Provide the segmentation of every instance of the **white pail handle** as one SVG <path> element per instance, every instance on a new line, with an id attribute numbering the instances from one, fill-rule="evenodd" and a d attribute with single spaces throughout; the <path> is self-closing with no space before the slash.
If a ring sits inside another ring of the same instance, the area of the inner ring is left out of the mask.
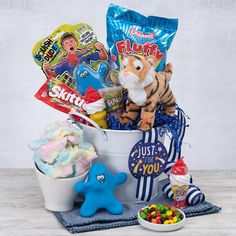
<path id="1" fill-rule="evenodd" d="M 73 116 L 72 118 L 73 115 L 80 117 L 85 120 L 87 121 L 95 127 L 104 138 L 107 142 L 108 138 L 108 137 L 105 131 L 101 128 L 100 127 L 98 124 L 85 115 L 78 112 L 73 111 L 68 114 L 71 119 L 73 120 Z"/>

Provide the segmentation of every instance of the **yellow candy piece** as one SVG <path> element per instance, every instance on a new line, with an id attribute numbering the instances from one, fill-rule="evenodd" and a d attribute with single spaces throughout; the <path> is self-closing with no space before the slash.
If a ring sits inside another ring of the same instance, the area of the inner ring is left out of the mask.
<path id="1" fill-rule="evenodd" d="M 172 214 L 172 211 L 166 211 L 166 215 L 169 216 L 173 215 Z"/>
<path id="2" fill-rule="evenodd" d="M 169 224 L 169 220 L 165 220 L 164 223 L 165 224 Z"/>
<path id="3" fill-rule="evenodd" d="M 173 224 L 174 223 L 173 220 L 169 220 L 169 224 Z"/>
<path id="4" fill-rule="evenodd" d="M 177 216 L 173 217 L 173 219 L 172 219 L 175 224 L 177 221 L 177 217 L 175 217 Z"/>
<path id="5" fill-rule="evenodd" d="M 156 205 L 153 204 L 149 206 L 149 210 L 154 209 L 156 209 Z"/>
<path id="6" fill-rule="evenodd" d="M 151 213 L 152 216 L 155 216 L 156 214 L 155 210 L 154 212 L 153 210 Z"/>

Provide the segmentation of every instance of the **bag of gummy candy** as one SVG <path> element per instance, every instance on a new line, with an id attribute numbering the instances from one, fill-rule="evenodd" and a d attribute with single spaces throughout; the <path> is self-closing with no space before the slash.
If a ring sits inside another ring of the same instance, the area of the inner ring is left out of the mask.
<path id="1" fill-rule="evenodd" d="M 119 66 L 122 60 L 121 55 L 134 54 L 138 54 L 146 56 L 152 55 L 157 58 L 156 71 L 160 71 L 164 70 L 165 65 L 166 61 L 166 54 L 176 33 L 178 25 L 178 19 L 171 19 L 160 17 L 154 16 L 150 16 L 146 17 L 134 11 L 112 4 L 110 4 L 106 17 L 107 21 L 107 41 L 109 48 L 110 53 L 112 58 L 116 61 L 117 65 Z"/>

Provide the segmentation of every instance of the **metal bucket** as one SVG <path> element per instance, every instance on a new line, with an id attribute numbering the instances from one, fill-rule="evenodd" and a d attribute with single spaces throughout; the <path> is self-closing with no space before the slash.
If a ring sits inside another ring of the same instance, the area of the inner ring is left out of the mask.
<path id="1" fill-rule="evenodd" d="M 89 126 L 82 124 L 80 124 L 84 131 L 84 136 L 85 140 L 94 145 L 97 153 L 98 157 L 96 161 L 104 163 L 110 171 L 114 174 L 120 172 L 124 172 L 129 176 L 126 182 L 120 186 L 116 187 L 116 197 L 122 202 L 139 202 L 135 196 L 137 184 L 137 180 L 131 174 L 129 170 L 128 163 L 128 159 L 131 151 L 133 147 L 136 143 L 142 139 L 143 132 L 136 130 L 118 130 L 102 129 L 93 121 L 87 117 L 79 113 L 75 112 L 70 112 L 70 117 L 74 116 L 78 116 L 86 120 L 91 123 L 94 127 Z M 151 198 L 153 198 L 157 195 L 157 191 L 158 177 L 153 180 L 153 189 Z M 161 138 L 159 134 L 159 141 L 163 143 L 164 139 L 164 135 Z"/>

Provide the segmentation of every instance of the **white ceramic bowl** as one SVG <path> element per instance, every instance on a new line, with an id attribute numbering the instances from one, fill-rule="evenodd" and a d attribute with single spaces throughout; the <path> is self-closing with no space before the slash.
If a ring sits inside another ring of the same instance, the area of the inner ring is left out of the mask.
<path id="1" fill-rule="evenodd" d="M 150 230 L 164 232 L 177 230 L 181 228 L 185 225 L 186 219 L 185 213 L 181 210 L 177 208 L 177 209 L 183 216 L 183 218 L 180 222 L 172 224 L 155 224 L 147 221 L 143 219 L 139 216 L 139 211 L 138 214 L 138 221 L 140 224 L 142 226 Z M 145 207 L 140 210 L 147 208 Z"/>

